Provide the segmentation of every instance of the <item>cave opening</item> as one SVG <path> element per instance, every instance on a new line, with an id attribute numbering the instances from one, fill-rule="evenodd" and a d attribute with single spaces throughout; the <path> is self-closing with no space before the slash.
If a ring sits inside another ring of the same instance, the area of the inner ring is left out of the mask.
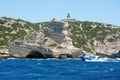
<path id="1" fill-rule="evenodd" d="M 37 51 L 32 51 L 25 57 L 28 58 L 41 58 L 45 59 L 45 57 L 41 52 Z"/>

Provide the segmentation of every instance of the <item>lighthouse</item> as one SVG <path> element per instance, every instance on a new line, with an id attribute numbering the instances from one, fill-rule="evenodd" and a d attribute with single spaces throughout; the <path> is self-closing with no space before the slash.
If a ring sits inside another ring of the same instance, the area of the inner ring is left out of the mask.
<path id="1" fill-rule="evenodd" d="M 71 18 L 69 13 L 68 12 L 67 19 L 68 20 L 72 19 Z"/>
<path id="2" fill-rule="evenodd" d="M 67 18 L 60 21 L 71 22 L 75 22 L 77 20 L 72 18 L 71 17 L 69 12 L 67 15 Z"/>

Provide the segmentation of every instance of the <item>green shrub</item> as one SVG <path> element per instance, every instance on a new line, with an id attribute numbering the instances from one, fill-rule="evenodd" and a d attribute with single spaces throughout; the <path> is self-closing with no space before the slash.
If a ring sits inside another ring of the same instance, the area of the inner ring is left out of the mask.
<path id="1" fill-rule="evenodd" d="M 113 38 L 106 39 L 110 42 L 114 42 L 116 40 L 114 38 Z"/>
<path id="2" fill-rule="evenodd" d="M 51 44 L 47 47 L 56 47 L 58 45 L 55 43 Z"/>

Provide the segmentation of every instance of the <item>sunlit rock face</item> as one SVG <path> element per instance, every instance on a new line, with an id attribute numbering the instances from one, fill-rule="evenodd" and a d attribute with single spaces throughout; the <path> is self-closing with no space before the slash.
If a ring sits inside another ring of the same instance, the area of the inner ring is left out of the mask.
<path id="1" fill-rule="evenodd" d="M 49 28 L 45 33 L 48 37 L 52 39 L 62 46 L 67 46 L 65 44 L 73 46 L 72 45 L 72 38 L 71 40 L 70 35 L 67 28 L 68 28 L 68 23 L 67 22 L 59 21 L 52 21 L 50 27 Z"/>
<path id="2" fill-rule="evenodd" d="M 37 31 L 39 32 L 33 32 L 26 36 L 22 42 L 19 43 L 21 44 L 16 44 L 14 43 L 9 45 L 10 56 L 11 55 L 15 57 L 28 57 L 26 58 L 30 57 L 31 58 L 30 52 L 37 51 L 38 53 L 37 55 L 39 56 L 39 52 L 41 57 L 42 54 L 44 57 L 45 58 L 60 58 L 60 55 L 63 54 L 64 54 L 65 58 L 75 58 L 79 57 L 84 56 L 84 53 L 79 49 L 73 46 L 72 42 L 72 38 L 71 40 L 70 35 L 68 31 L 68 27 L 69 27 L 67 22 L 62 21 L 58 21 L 54 20 L 55 21 L 51 21 L 51 25 L 49 27 L 43 28 L 39 28 L 41 29 Z M 33 54 L 32 52 L 32 56 L 35 56 L 36 58 L 40 58 Z M 16 48 L 14 51 L 13 47 Z M 71 55 L 71 57 L 67 56 L 70 55 Z"/>
<path id="3" fill-rule="evenodd" d="M 47 36 L 48 37 L 52 39 L 58 43 L 61 44 L 65 38 L 65 36 L 69 35 L 68 34 L 64 34 L 64 31 L 66 31 L 68 26 L 68 23 L 67 23 L 60 21 L 52 21 L 50 26 L 45 32 L 45 33 Z"/>

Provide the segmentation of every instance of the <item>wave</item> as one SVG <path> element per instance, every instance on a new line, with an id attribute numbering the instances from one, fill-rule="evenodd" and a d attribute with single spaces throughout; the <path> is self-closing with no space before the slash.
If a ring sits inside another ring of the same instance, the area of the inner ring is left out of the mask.
<path id="1" fill-rule="evenodd" d="M 116 59 L 110 58 L 101 58 L 97 56 L 86 56 L 85 58 L 85 62 L 120 62 L 120 58 L 114 58 Z M 33 60 L 42 61 L 46 60 L 44 61 L 54 60 L 58 60 L 62 61 L 65 60 L 63 61 L 70 60 L 78 60 L 83 61 L 83 59 L 81 58 L 75 58 L 61 59 L 54 58 L 42 59 L 30 59 L 22 58 L 24 59 L 16 58 L 8 58 L 6 59 L 0 59 L 0 63 L 7 60 L 30 60 L 35 61 Z"/>
<path id="2" fill-rule="evenodd" d="M 116 59 L 110 58 L 99 58 L 98 56 L 92 57 L 94 56 L 91 57 L 90 55 L 89 57 L 85 57 L 85 61 L 88 62 L 120 62 L 120 58 L 114 58 Z"/>

